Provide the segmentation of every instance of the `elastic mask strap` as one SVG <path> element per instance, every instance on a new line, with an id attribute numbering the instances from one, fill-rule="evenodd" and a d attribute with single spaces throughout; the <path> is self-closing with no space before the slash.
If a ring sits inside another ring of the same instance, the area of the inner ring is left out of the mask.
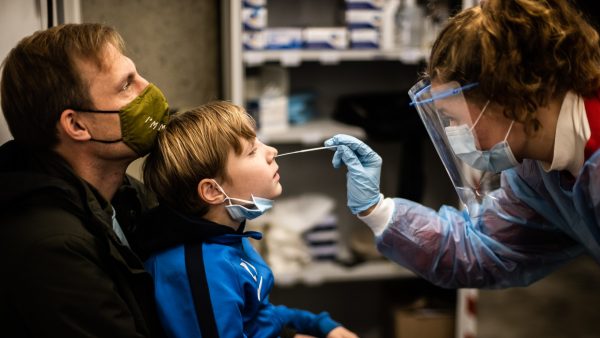
<path id="1" fill-rule="evenodd" d="M 102 110 L 84 109 L 79 109 L 73 108 L 73 110 L 74 110 L 81 113 L 92 113 L 111 114 L 119 114 L 120 112 L 121 111 L 109 110 Z"/>
<path id="2" fill-rule="evenodd" d="M 102 140 L 91 138 L 90 141 L 92 141 L 105 144 L 110 144 L 117 143 L 123 141 L 123 139 L 122 138 L 114 140 Z"/>
<path id="3" fill-rule="evenodd" d="M 228 201 L 230 206 L 231 204 L 232 206 L 231 199 L 225 192 L 219 184 L 213 179 L 212 181 L 214 182 L 218 189 L 219 190 L 225 195 L 225 198 L 223 202 Z"/>
<path id="4" fill-rule="evenodd" d="M 240 202 L 246 204 L 254 204 L 254 202 L 242 199 L 232 198 L 228 196 L 220 185 L 213 179 L 213 181 L 221 192 L 225 195 L 225 201 L 226 199 L 229 203 L 229 205 L 233 205 L 232 201 L 235 201 Z"/>
<path id="5" fill-rule="evenodd" d="M 470 129 L 470 131 L 472 131 L 483 115 L 483 114 L 488 106 L 490 102 L 490 100 L 488 100 L 482 109 L 479 116 L 478 117 Z"/>
<path id="6" fill-rule="evenodd" d="M 513 119 L 506 134 L 504 140 L 504 142 L 506 142 L 509 135 L 513 126 L 515 121 Z"/>
<path id="7" fill-rule="evenodd" d="M 117 111 L 105 110 L 107 111 L 101 110 L 85 109 L 71 108 L 74 110 L 81 113 L 90 113 L 111 114 L 119 114 L 120 112 L 121 111 Z M 123 141 L 123 137 L 115 140 L 104 140 L 96 139 L 92 137 L 90 140 L 91 141 L 107 144 L 111 144 L 116 143 Z"/>
<path id="8" fill-rule="evenodd" d="M 232 200 L 234 201 L 241 202 L 243 207 L 243 204 L 249 204 L 251 205 L 256 204 L 254 202 L 242 199 L 232 198 L 228 197 L 229 201 L 230 199 L 230 205 Z"/>

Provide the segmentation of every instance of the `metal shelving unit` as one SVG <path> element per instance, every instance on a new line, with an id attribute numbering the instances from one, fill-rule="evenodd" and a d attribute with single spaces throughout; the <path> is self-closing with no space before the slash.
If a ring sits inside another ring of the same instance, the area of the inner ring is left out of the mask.
<path id="1" fill-rule="evenodd" d="M 416 64 L 425 60 L 427 54 L 420 51 L 382 50 L 278 50 L 244 51 L 242 45 L 241 0 L 230 0 L 222 2 L 222 27 L 223 86 L 225 98 L 236 104 L 244 105 L 244 84 L 246 72 L 251 69 L 269 63 L 276 63 L 289 68 L 297 68 L 306 63 L 316 63 L 323 67 L 329 67 L 323 72 L 348 62 L 362 62 L 366 64 L 391 63 L 406 65 Z M 314 262 L 305 267 L 301 274 L 278 275 L 275 280 L 278 286 L 287 287 L 297 285 L 317 286 L 325 283 L 382 280 L 398 278 L 416 278 L 413 273 L 389 261 L 373 261 L 349 269 L 330 262 Z M 267 143 L 312 145 L 320 143 L 331 135 L 339 133 L 349 134 L 359 138 L 366 138 L 365 133 L 362 129 L 342 124 L 326 118 L 298 126 L 292 126 L 287 130 L 273 134 L 259 134 L 260 138 Z M 476 336 L 476 318 L 469 310 L 477 300 L 477 290 L 458 290 L 456 310 L 456 337 Z M 471 7 L 479 2 L 475 0 L 462 0 L 463 7 Z M 370 86 L 366 82 L 363 86 Z"/>

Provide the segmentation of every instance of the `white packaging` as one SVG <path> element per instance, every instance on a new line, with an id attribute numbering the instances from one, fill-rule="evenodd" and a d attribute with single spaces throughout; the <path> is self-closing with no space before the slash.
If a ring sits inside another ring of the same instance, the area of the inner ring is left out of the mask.
<path id="1" fill-rule="evenodd" d="M 265 0 L 242 0 L 242 5 L 244 8 L 249 7 L 263 7 L 267 5 L 267 1 Z"/>
<path id="2" fill-rule="evenodd" d="M 350 31 L 350 45 L 352 49 L 378 49 L 380 46 L 380 35 L 378 30 L 374 29 L 356 29 Z"/>
<path id="3" fill-rule="evenodd" d="M 287 130 L 289 126 L 288 117 L 288 96 L 262 96 L 259 100 L 259 130 L 261 134 L 265 134 L 283 132 Z"/>
<path id="4" fill-rule="evenodd" d="M 243 46 L 245 50 L 264 50 L 266 47 L 266 36 L 264 31 L 257 31 L 255 32 L 243 32 L 242 35 Z"/>
<path id="5" fill-rule="evenodd" d="M 242 8 L 242 18 L 243 30 L 248 31 L 253 31 L 265 29 L 267 26 L 267 9 L 263 7 L 258 8 Z"/>
<path id="6" fill-rule="evenodd" d="M 303 34 L 304 48 L 311 49 L 331 49 L 340 50 L 348 48 L 348 30 L 344 27 L 310 27 L 303 30 Z"/>
<path id="7" fill-rule="evenodd" d="M 361 10 L 363 9 L 355 10 L 346 10 L 345 15 L 347 26 L 351 29 L 376 28 L 376 29 L 380 27 L 382 22 L 382 14 L 383 14 L 381 10 Z"/>
<path id="8" fill-rule="evenodd" d="M 385 0 L 346 0 L 346 8 L 349 9 L 382 9 L 384 6 Z"/>
<path id="9" fill-rule="evenodd" d="M 302 28 L 268 28 L 263 32 L 265 32 L 266 42 L 266 49 L 298 49 L 302 47 Z"/>
<path id="10" fill-rule="evenodd" d="M 381 35 L 380 46 L 382 50 L 393 50 L 396 46 L 395 42 L 396 28 L 395 17 L 397 12 L 400 5 L 400 0 L 387 0 L 384 5 L 382 19 L 382 24 L 380 29 Z"/>

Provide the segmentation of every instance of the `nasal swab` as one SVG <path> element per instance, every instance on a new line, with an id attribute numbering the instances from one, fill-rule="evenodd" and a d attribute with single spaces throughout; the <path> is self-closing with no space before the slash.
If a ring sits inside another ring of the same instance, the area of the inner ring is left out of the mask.
<path id="1" fill-rule="evenodd" d="M 320 150 L 327 149 L 337 148 L 337 146 L 333 145 L 335 146 L 329 146 L 319 147 L 307 149 L 296 151 L 286 153 L 277 155 L 276 157 L 279 157 L 294 154 L 308 152 Z"/>

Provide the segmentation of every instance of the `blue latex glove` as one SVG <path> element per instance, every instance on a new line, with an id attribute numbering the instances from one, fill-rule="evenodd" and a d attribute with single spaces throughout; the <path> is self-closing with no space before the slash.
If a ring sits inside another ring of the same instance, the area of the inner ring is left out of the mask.
<path id="1" fill-rule="evenodd" d="M 342 134 L 338 134 L 324 142 L 325 146 L 338 146 L 334 155 L 332 162 L 334 168 L 339 168 L 343 162 L 348 167 L 347 180 L 347 204 L 353 214 L 357 214 L 378 203 L 380 196 L 380 179 L 382 160 L 380 156 L 367 145 L 354 137 Z"/>

